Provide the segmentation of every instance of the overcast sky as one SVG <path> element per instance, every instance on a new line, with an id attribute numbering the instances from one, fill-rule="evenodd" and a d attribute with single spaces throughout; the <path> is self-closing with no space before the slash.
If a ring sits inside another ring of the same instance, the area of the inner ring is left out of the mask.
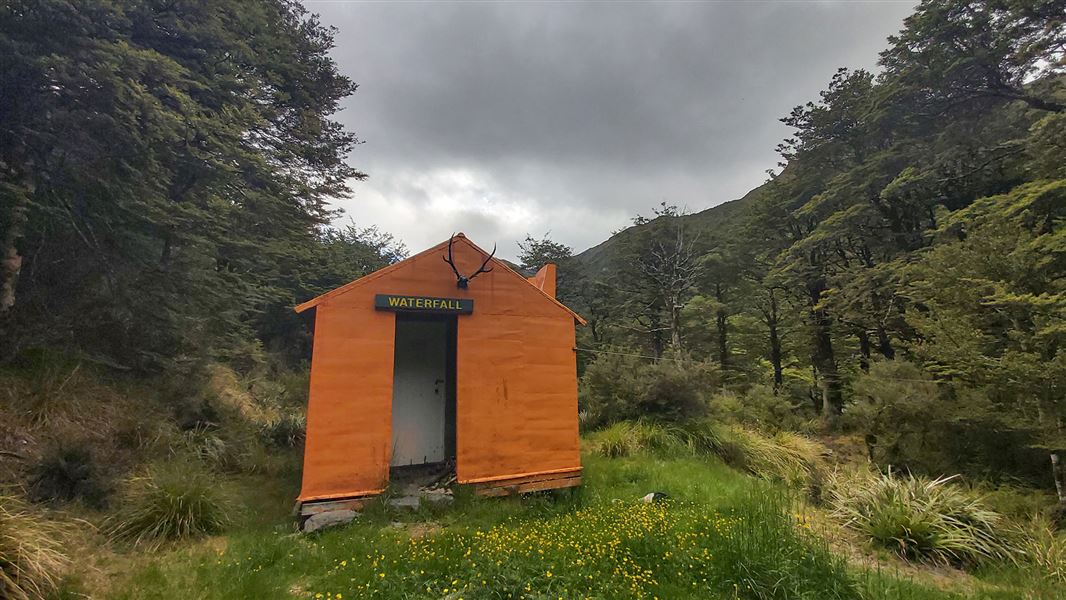
<path id="1" fill-rule="evenodd" d="M 899 30 L 914 1 L 844 2 L 577 3 L 567 2 L 438 3 L 321 1 L 304 0 L 307 7 L 337 29 L 335 57 L 341 71 L 360 85 L 338 118 L 364 141 L 349 159 L 370 178 L 354 184 L 354 197 L 337 202 L 359 226 L 375 225 L 397 236 L 415 253 L 461 230 L 485 248 L 499 243 L 499 255 L 513 259 L 526 232 L 538 237 L 546 233 L 582 252 L 663 201 L 697 211 L 734 199 L 762 183 L 778 159 L 773 147 L 790 131 L 777 120 L 798 104 L 817 98 L 838 66 L 873 68 L 887 36 Z"/>

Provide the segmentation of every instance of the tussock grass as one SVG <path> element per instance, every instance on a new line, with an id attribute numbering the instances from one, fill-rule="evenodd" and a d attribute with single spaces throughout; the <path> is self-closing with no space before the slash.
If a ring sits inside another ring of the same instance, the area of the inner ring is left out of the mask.
<path id="1" fill-rule="evenodd" d="M 221 472 L 238 472 L 239 457 L 233 452 L 231 444 L 214 430 L 204 426 L 197 426 L 182 433 L 183 448 L 205 464 L 217 469 Z"/>
<path id="2" fill-rule="evenodd" d="M 271 470 L 271 457 L 255 430 L 247 423 L 238 421 L 229 423 L 227 427 L 197 427 L 183 432 L 181 443 L 172 448 L 173 458 L 178 461 L 187 459 L 190 455 L 199 459 L 201 463 L 215 472 L 223 474 L 257 473 Z"/>
<path id="3" fill-rule="evenodd" d="M 725 425 L 704 420 L 678 425 L 664 425 L 646 421 L 622 421 L 590 434 L 586 438 L 586 448 L 592 453 L 611 458 L 625 457 L 647 452 L 669 455 L 716 455 L 730 466 L 770 481 L 778 481 L 794 486 L 803 486 L 817 478 L 822 468 L 824 448 L 821 444 L 794 433 L 780 432 L 770 435 L 735 425 Z"/>
<path id="4" fill-rule="evenodd" d="M 1027 534 L 1022 538 L 1021 549 L 1029 563 L 1036 569 L 1037 573 L 1051 580 L 1066 583 L 1066 532 L 1056 532 L 1048 523 L 1037 521 L 1026 528 Z"/>
<path id="5" fill-rule="evenodd" d="M 970 566 L 987 561 L 1015 562 L 1023 555 L 1009 525 L 1001 515 L 986 508 L 980 498 L 951 483 L 954 477 L 929 478 L 917 476 L 896 476 L 865 471 L 841 471 L 831 475 L 827 482 L 827 498 L 833 515 L 841 519 L 846 525 L 867 535 L 875 542 L 895 551 L 904 558 L 947 564 Z"/>
<path id="6" fill-rule="evenodd" d="M 15 600 L 27 600 L 45 597 L 56 592 L 60 581 L 71 562 L 62 550 L 60 537 L 66 531 L 62 525 L 45 519 L 36 511 L 13 495 L 0 492 L 0 598 Z"/>
<path id="7" fill-rule="evenodd" d="M 714 438 L 716 451 L 726 463 L 764 479 L 781 482 L 794 486 L 806 485 L 816 477 L 822 466 L 822 456 L 825 451 L 823 446 L 805 437 L 790 432 L 779 432 L 769 436 L 750 429 L 734 426 L 730 427 L 710 425 Z"/>
<path id="8" fill-rule="evenodd" d="M 590 452 L 610 458 L 618 458 L 631 456 L 645 452 L 661 451 L 665 452 L 676 451 L 684 447 L 684 442 L 678 430 L 640 419 L 639 421 L 620 421 L 586 436 L 586 447 Z"/>
<path id="9" fill-rule="evenodd" d="M 212 433 L 217 440 L 205 440 L 215 444 L 215 449 L 208 447 L 207 462 L 224 472 L 254 472 L 263 470 L 262 460 L 266 452 L 264 445 L 286 449 L 296 448 L 303 443 L 306 425 L 301 406 L 292 406 L 291 398 L 296 392 L 287 388 L 306 380 L 289 376 L 284 384 L 261 379 L 243 378 L 230 368 L 220 365 L 212 365 L 207 369 L 208 377 L 203 392 L 208 399 L 208 404 L 218 414 L 222 431 L 209 430 L 195 435 L 201 442 Z"/>
<path id="10" fill-rule="evenodd" d="M 115 540 L 131 543 L 136 546 L 156 547 L 166 541 L 183 539 L 221 532 L 229 522 L 228 503 L 212 477 L 189 464 L 179 466 L 172 464 L 153 468 L 128 480 L 123 504 L 126 508 L 108 520 L 104 529 Z"/>
<path id="11" fill-rule="evenodd" d="M 302 444 L 306 436 L 306 418 L 301 414 L 283 413 L 263 426 L 262 435 L 273 446 L 281 448 L 296 448 Z"/>

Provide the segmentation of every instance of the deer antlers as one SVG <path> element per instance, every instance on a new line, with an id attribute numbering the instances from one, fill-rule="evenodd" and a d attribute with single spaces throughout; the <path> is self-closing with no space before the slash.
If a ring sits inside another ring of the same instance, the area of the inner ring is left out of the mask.
<path id="1" fill-rule="evenodd" d="M 492 267 L 485 268 L 493 257 L 496 250 L 495 243 L 492 251 L 478 269 L 472 274 L 468 276 L 463 276 L 458 270 L 454 262 L 452 250 L 455 236 L 454 233 L 449 240 L 447 256 L 442 257 L 443 261 L 449 264 L 457 279 L 457 288 L 466 289 L 470 281 L 478 275 L 493 271 Z"/>

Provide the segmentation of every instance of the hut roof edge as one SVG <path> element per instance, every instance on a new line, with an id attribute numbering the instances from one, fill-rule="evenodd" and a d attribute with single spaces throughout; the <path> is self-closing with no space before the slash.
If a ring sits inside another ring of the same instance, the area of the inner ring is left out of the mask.
<path id="1" fill-rule="evenodd" d="M 444 241 L 421 252 L 366 275 L 295 306 L 295 312 L 301 313 L 335 297 L 387 275 L 406 262 L 422 257 L 431 253 L 440 251 L 447 247 L 449 241 Z M 571 315 L 580 325 L 587 325 L 587 321 L 570 308 L 535 285 L 524 276 L 513 269 L 500 259 L 492 257 L 491 261 L 494 267 L 501 267 L 513 276 L 520 279 L 546 299 Z M 464 242 L 477 251 L 486 256 L 489 254 L 479 247 L 463 234 L 457 234 L 453 240 Z"/>

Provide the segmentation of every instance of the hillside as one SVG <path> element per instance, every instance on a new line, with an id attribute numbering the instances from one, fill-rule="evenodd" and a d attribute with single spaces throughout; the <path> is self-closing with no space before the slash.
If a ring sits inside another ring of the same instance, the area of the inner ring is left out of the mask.
<path id="1" fill-rule="evenodd" d="M 745 210 L 750 208 L 754 200 L 764 188 L 765 184 L 752 190 L 739 199 L 728 201 L 696 213 L 684 215 L 680 219 L 686 227 L 691 227 L 693 231 L 698 232 L 702 240 L 709 243 L 720 238 L 732 228 L 740 226 L 745 216 Z M 574 256 L 575 261 L 580 264 L 585 272 L 590 275 L 601 274 L 609 269 L 613 249 L 629 240 L 642 228 L 649 225 L 633 225 L 616 233 L 604 241 Z"/>

